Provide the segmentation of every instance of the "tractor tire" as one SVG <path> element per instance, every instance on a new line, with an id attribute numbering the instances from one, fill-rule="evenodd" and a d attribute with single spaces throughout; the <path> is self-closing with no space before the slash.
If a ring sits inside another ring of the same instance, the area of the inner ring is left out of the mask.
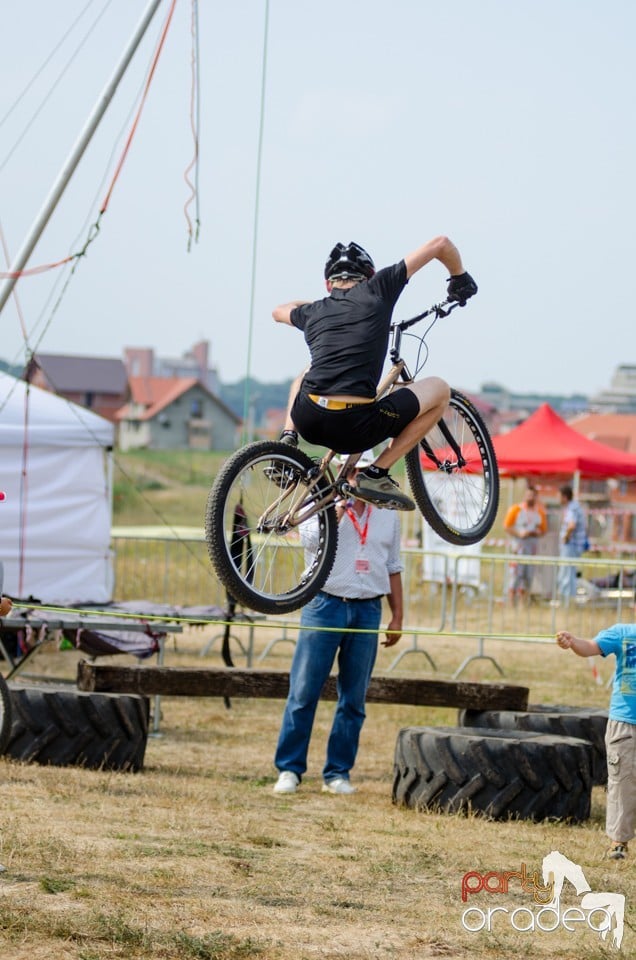
<path id="1" fill-rule="evenodd" d="M 394 761 L 393 802 L 419 810 L 453 813 L 473 811 L 493 820 L 515 819 L 583 821 L 590 816 L 592 777 L 591 745 L 587 741 L 529 732 L 491 729 L 428 727 L 409 727 L 398 732 Z"/>
<path id="2" fill-rule="evenodd" d="M 142 769 L 147 741 L 149 720 L 149 700 L 139 696 L 81 692 L 70 686 L 50 683 L 25 684 L 9 683 L 12 711 L 12 726 L 5 754 L 17 760 L 60 766 L 80 766 L 92 769 L 117 770 L 136 772 Z"/>
<path id="3" fill-rule="evenodd" d="M 11 728 L 11 700 L 9 690 L 6 682 L 0 674 L 0 756 L 5 750 L 9 739 Z"/>
<path id="4" fill-rule="evenodd" d="M 527 711 L 491 711 L 465 710 L 459 711 L 458 722 L 459 726 L 529 731 L 577 738 L 589 741 L 592 746 L 592 779 L 594 785 L 605 785 L 607 781 L 607 763 L 605 741 L 605 735 L 608 718 L 608 710 L 573 706 L 530 704 Z"/>

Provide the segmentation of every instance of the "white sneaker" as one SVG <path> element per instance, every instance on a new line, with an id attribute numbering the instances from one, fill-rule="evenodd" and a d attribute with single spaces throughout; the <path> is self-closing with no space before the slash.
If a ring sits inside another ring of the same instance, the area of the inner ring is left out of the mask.
<path id="1" fill-rule="evenodd" d="M 341 777 L 337 777 L 323 783 L 322 792 L 326 792 L 338 795 L 349 795 L 356 792 L 356 788 L 352 786 L 348 779 Z"/>
<path id="2" fill-rule="evenodd" d="M 296 793 L 300 783 L 300 779 L 297 774 L 292 771 L 282 771 L 272 791 L 277 794 L 289 794 Z"/>

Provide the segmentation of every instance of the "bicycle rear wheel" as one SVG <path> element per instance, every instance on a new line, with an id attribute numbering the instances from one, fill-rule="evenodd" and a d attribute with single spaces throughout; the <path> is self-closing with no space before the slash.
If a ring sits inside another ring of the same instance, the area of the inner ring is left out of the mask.
<path id="1" fill-rule="evenodd" d="M 434 531 L 447 542 L 459 545 L 470 545 L 484 538 L 492 527 L 496 517 L 499 500 L 499 477 L 495 453 L 489 433 L 481 417 L 470 400 L 456 390 L 452 390 L 450 402 L 444 416 L 417 446 L 406 455 L 405 460 L 407 473 L 414 498 L 421 512 Z"/>
<path id="2" fill-rule="evenodd" d="M 299 527 L 289 525 L 286 518 L 291 511 L 307 512 L 328 488 L 328 480 L 323 478 L 309 491 L 316 465 L 302 452 L 280 442 L 265 441 L 251 444 L 240 450 L 228 460 L 214 482 L 208 497 L 205 525 L 208 552 L 216 573 L 232 598 L 248 608 L 265 614 L 290 612 L 299 608 L 312 599 L 324 584 L 333 565 L 337 544 L 337 522 L 333 503 L 307 521 L 306 531 L 311 529 L 311 556 L 307 555 L 301 542 Z"/>

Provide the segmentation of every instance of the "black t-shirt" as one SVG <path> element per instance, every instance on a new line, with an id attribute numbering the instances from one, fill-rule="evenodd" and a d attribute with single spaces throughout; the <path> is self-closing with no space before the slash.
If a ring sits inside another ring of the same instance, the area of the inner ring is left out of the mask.
<path id="1" fill-rule="evenodd" d="M 303 381 L 306 392 L 324 395 L 344 394 L 364 398 L 374 398 L 387 353 L 391 317 L 396 303 L 407 282 L 406 266 L 403 260 L 395 265 L 381 269 L 373 277 L 347 289 L 334 288 L 328 297 L 293 309 L 290 318 L 293 325 L 303 331 L 311 356 L 311 366 Z"/>

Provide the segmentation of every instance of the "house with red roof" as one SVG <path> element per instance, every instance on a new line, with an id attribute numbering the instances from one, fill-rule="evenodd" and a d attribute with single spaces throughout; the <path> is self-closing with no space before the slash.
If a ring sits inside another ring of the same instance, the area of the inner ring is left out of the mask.
<path id="1" fill-rule="evenodd" d="M 129 380 L 130 400 L 117 411 L 115 419 L 119 426 L 118 445 L 122 451 L 139 448 L 162 450 L 189 449 L 224 451 L 235 449 L 241 419 L 214 394 L 196 378 L 144 376 L 131 376 Z"/>

